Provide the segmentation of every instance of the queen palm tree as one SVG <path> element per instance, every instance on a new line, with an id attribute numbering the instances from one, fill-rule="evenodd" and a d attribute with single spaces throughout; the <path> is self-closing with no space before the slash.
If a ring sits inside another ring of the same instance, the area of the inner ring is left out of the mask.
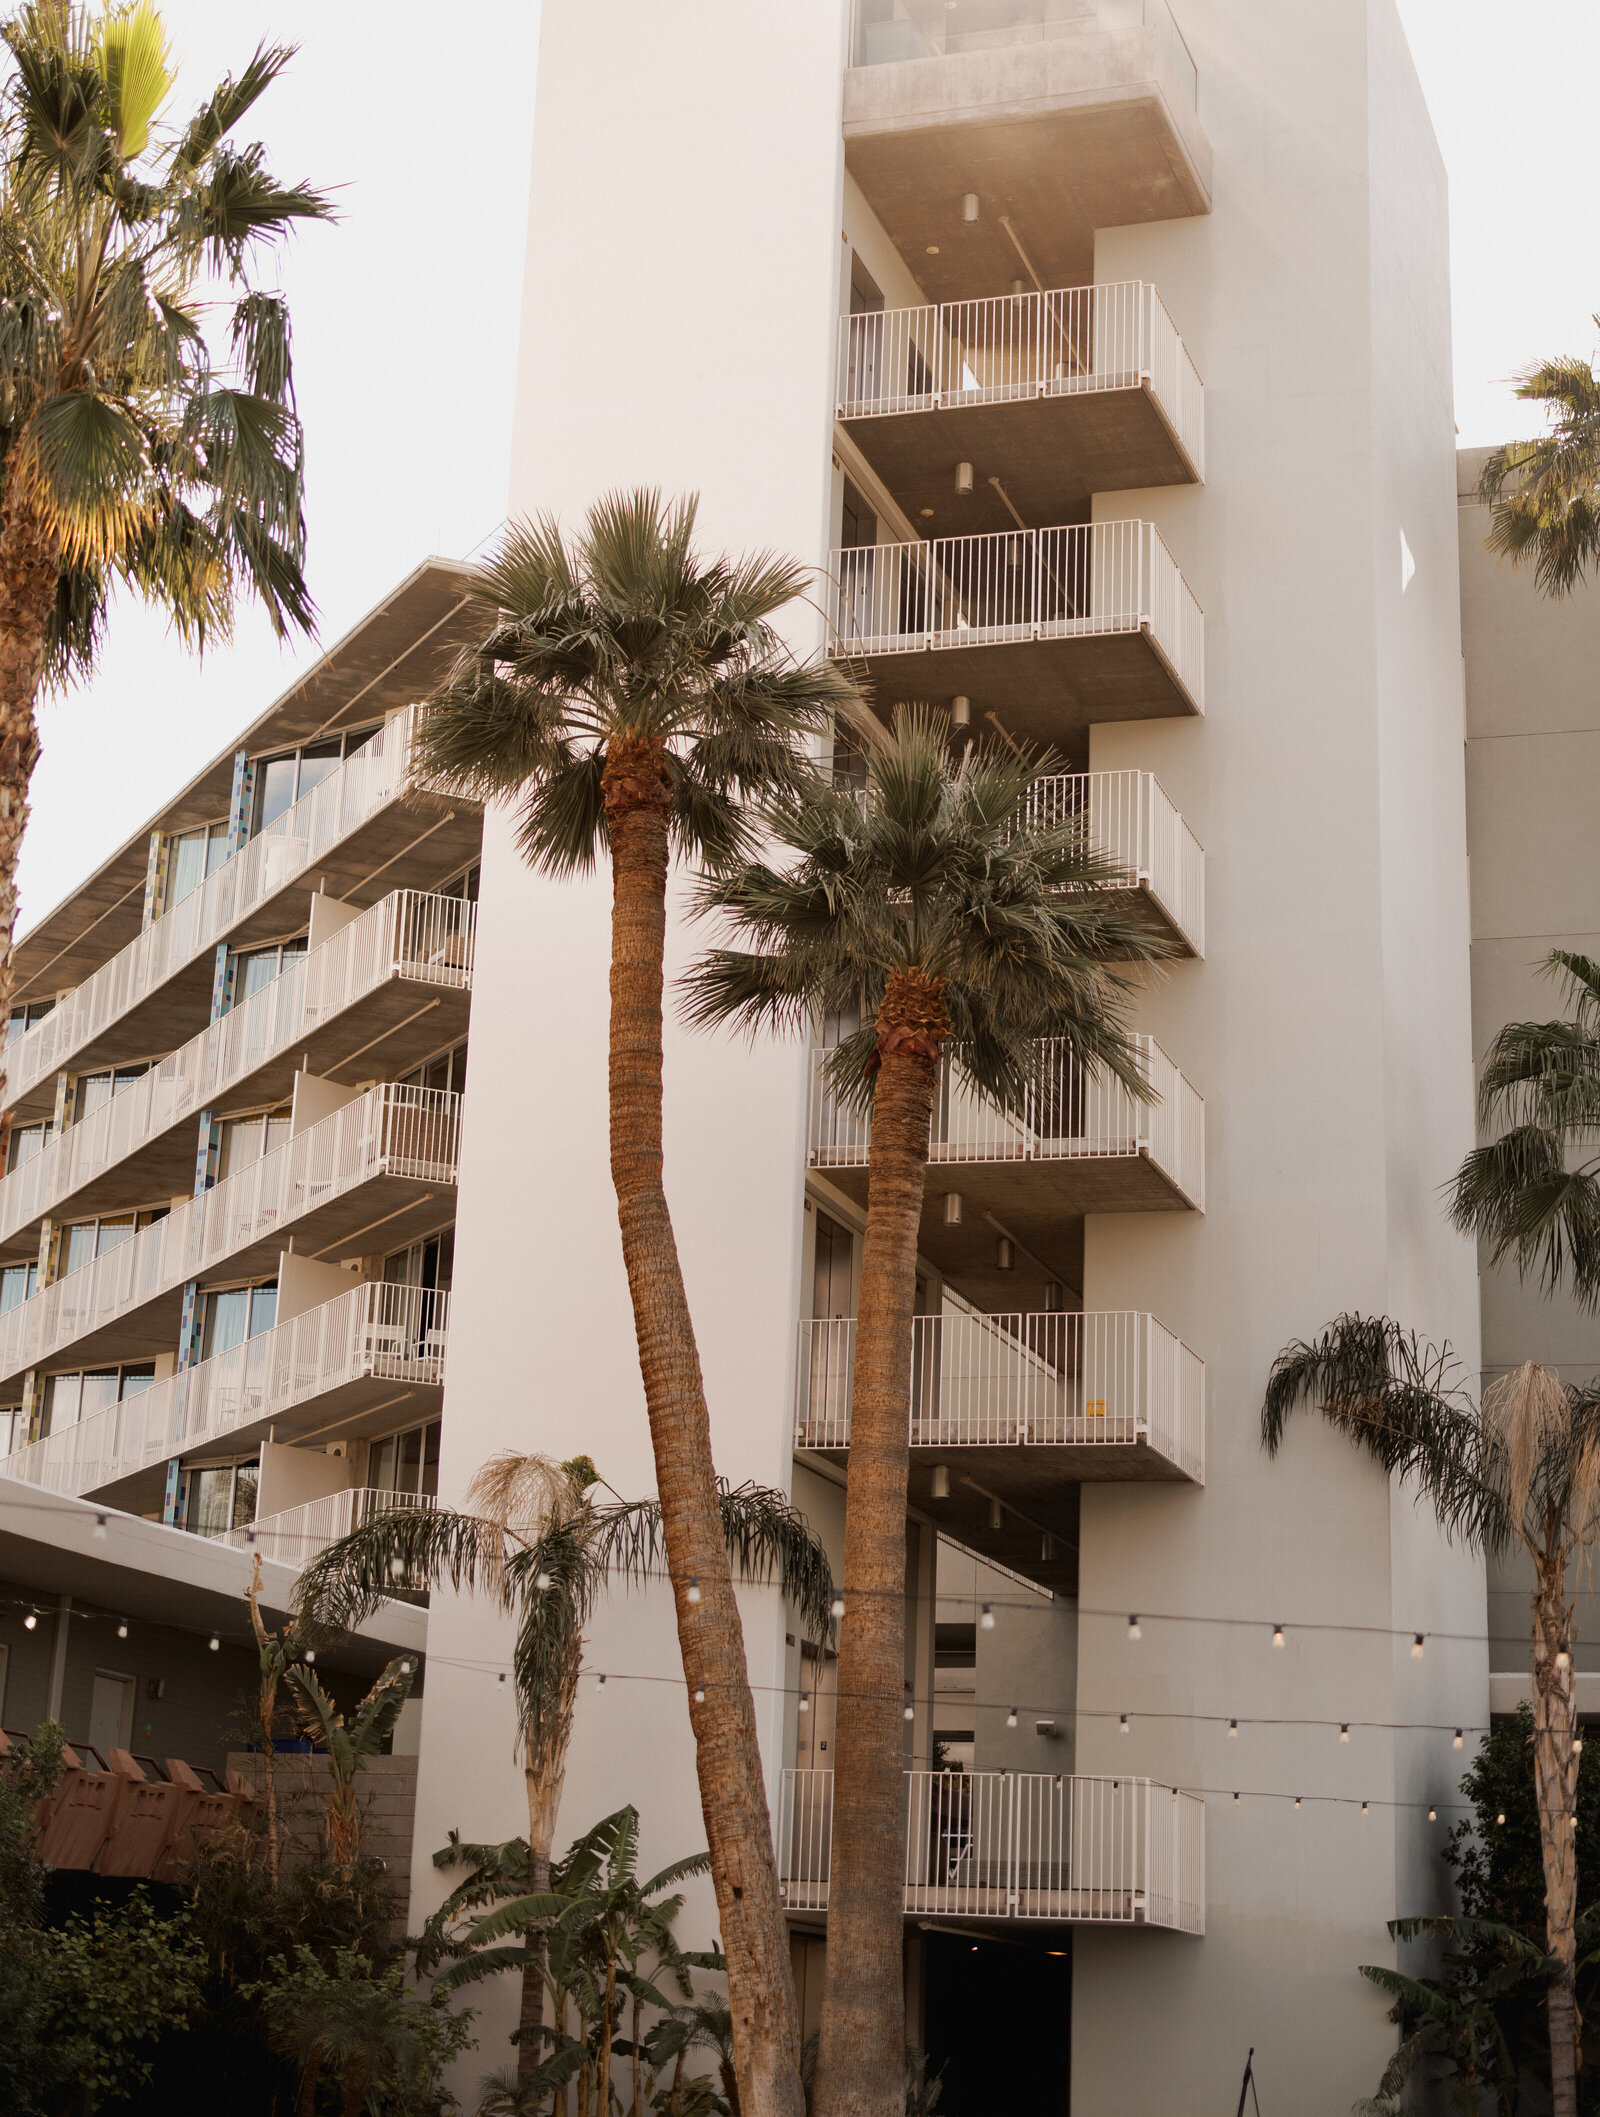
<path id="1" fill-rule="evenodd" d="M 592 1503 L 597 1477 L 587 1457 L 559 1466 L 543 1456 L 504 1453 L 482 1467 L 467 1491 L 467 1510 L 398 1508 L 377 1513 L 313 1559 L 296 1584 L 296 1619 L 309 1635 L 354 1631 L 397 1587 L 483 1594 L 517 1621 L 512 1663 L 529 1824 L 520 1886 L 507 1873 L 507 1848 L 456 1848 L 475 1870 L 454 1909 L 547 1892 L 587 1621 L 610 1579 L 637 1582 L 651 1577 L 661 1557 L 662 1511 L 657 1501 Z M 819 1643 L 830 1635 L 833 1582 L 826 1555 L 804 1520 L 779 1493 L 749 1483 L 732 1490 L 722 1483 L 715 1492 L 724 1552 L 748 1579 L 778 1581 Z M 543 1990 L 543 1944 L 537 1932 L 515 1944 L 475 1955 L 475 1976 L 515 1968 L 523 1978 L 518 2038 L 518 2077 L 529 2078 L 538 2062 Z"/>
<path id="2" fill-rule="evenodd" d="M 9 1014 L 16 868 L 39 741 L 34 709 L 41 687 L 92 667 L 112 590 L 118 581 L 168 611 L 181 638 L 196 646 L 226 635 L 239 597 L 256 597 L 279 635 L 312 629 L 313 607 L 303 578 L 302 437 L 293 397 L 288 308 L 255 282 L 255 260 L 277 248 L 297 221 L 328 217 L 325 198 L 272 176 L 260 145 L 236 145 L 231 134 L 291 58 L 290 48 L 263 46 L 181 126 L 164 122 L 175 71 L 160 14 L 150 0 L 85 9 L 64 0 L 35 0 L 0 25 L 14 67 L 0 94 L 0 948 L 0 1022 Z M 212 342 L 228 347 L 219 367 Z"/>
<path id="3" fill-rule="evenodd" d="M 828 1015 L 859 1023 L 825 1062 L 833 1091 L 871 1113 L 868 1204 L 855 1341 L 836 1728 L 827 1970 L 814 2107 L 819 2117 L 902 2117 L 905 2091 L 902 1958 L 904 1597 L 912 1316 L 931 1122 L 946 1060 L 1005 1112 L 1021 1111 L 1038 1084 L 1040 1039 L 1059 1038 L 1086 1072 L 1110 1071 L 1141 1098 L 1149 1094 L 1123 1022 L 1127 988 L 1111 959 L 1149 959 L 1167 951 L 1104 890 L 1120 871 L 1088 842 L 1077 818 L 1036 829 L 1025 823 L 1029 793 L 1053 770 L 1050 760 L 972 751 L 953 759 L 941 714 L 901 707 L 893 736 L 869 753 L 864 791 L 815 782 L 770 806 L 769 827 L 788 865 L 752 860 L 704 885 L 701 909 L 730 922 L 749 948 L 715 948 L 689 974 L 685 1006 L 694 1022 L 803 1033 Z"/>
<path id="4" fill-rule="evenodd" d="M 569 542 L 551 519 L 513 524 L 474 582 L 482 632 L 436 696 L 419 738 L 419 769 L 437 783 L 481 798 L 515 803 L 521 848 L 534 868 L 561 878 L 589 872 L 608 853 L 612 871 L 609 1079 L 611 1167 L 661 1504 L 661 1514 L 746 2100 L 751 2111 L 801 2117 L 797 2021 L 755 1717 L 718 1498 L 703 1380 L 662 1175 L 662 998 L 667 882 L 672 860 L 724 863 L 745 849 L 750 797 L 797 789 L 809 769 L 802 742 L 854 688 L 828 666 L 798 666 L 783 650 L 772 621 L 805 587 L 803 569 L 766 554 L 740 560 L 701 557 L 694 546 L 696 503 L 643 491 L 600 499 Z"/>
<path id="5" fill-rule="evenodd" d="M 1550 429 L 1541 439 L 1508 443 L 1487 456 L 1480 475 L 1479 498 L 1492 512 L 1486 547 L 1519 565 L 1532 560 L 1538 589 L 1551 599 L 1570 595 L 1600 553 L 1600 374 L 1588 359 L 1569 355 L 1541 362 L 1518 379 L 1515 394 L 1521 400 L 1544 405 Z"/>
<path id="6" fill-rule="evenodd" d="M 1591 1311 L 1600 1305 L 1600 1159 L 1593 1150 L 1600 1117 L 1600 964 L 1580 954 L 1555 949 L 1541 968 L 1566 986 L 1572 1009 L 1562 1020 L 1507 1023 L 1493 1040 L 1479 1081 L 1479 1117 L 1483 1128 L 1504 1127 L 1495 1139 L 1467 1154 L 1451 1186 L 1450 1209 L 1455 1226 L 1482 1239 L 1495 1266 L 1510 1259 L 1523 1277 L 1534 1275 L 1547 1294 L 1565 1286 L 1578 1303 Z"/>
<path id="7" fill-rule="evenodd" d="M 1574 1607 L 1568 1573 L 1600 1532 L 1600 1387 L 1564 1385 L 1554 1371 L 1530 1362 L 1490 1384 L 1479 1407 L 1457 1380 L 1457 1363 L 1387 1318 L 1344 1315 L 1313 1342 L 1296 1342 L 1279 1354 L 1270 1375 L 1262 1416 L 1263 1445 L 1276 1454 L 1292 1411 L 1302 1403 L 1320 1405 L 1325 1417 L 1432 1505 L 1446 1535 L 1491 1553 L 1520 1547 L 1533 1563 L 1534 1770 L 1545 1888 L 1548 1953 L 1557 1966 L 1547 1998 L 1554 2117 L 1577 2117 L 1576 1902 L 1576 1703 L 1572 1659 Z"/>

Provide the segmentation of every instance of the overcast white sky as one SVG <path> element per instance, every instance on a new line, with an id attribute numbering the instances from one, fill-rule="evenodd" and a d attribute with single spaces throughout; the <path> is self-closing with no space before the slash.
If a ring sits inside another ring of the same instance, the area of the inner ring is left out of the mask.
<path id="1" fill-rule="evenodd" d="M 341 224 L 302 235 L 282 275 L 293 308 L 299 399 L 308 434 L 311 579 L 330 643 L 426 554 L 468 555 L 498 524 L 504 505 L 537 36 L 535 0 L 164 0 L 174 47 L 186 62 L 179 100 L 191 105 L 265 35 L 301 46 L 289 72 L 256 110 L 245 136 L 265 138 L 279 173 L 340 188 Z M 1592 350 L 1600 288 L 1593 98 L 1600 71 L 1600 3 L 1578 0 L 1399 0 L 1452 185 L 1457 421 L 1464 446 L 1535 429 L 1510 396 L 1509 377 L 1537 355 Z M 115 611 L 107 652 L 93 685 L 43 707 L 44 746 L 22 866 L 24 925 L 51 906 L 282 689 L 314 649 L 280 650 L 257 618 L 245 616 L 235 645 L 197 664 L 168 639 L 162 620 L 129 603 Z"/>

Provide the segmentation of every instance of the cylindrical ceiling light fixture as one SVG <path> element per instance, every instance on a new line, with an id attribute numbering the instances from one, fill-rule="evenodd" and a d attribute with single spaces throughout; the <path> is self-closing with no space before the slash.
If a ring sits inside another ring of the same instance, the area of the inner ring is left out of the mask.
<path id="1" fill-rule="evenodd" d="M 972 224 L 979 220 L 980 208 L 979 196 L 974 192 L 968 192 L 963 195 L 962 206 L 962 218 L 965 223 Z"/>
<path id="2" fill-rule="evenodd" d="M 1044 1294 L 1045 1311 L 1053 1315 L 1063 1312 L 1064 1292 L 1062 1281 L 1050 1280 L 1045 1283 Z"/>
<path id="3" fill-rule="evenodd" d="M 1004 1273 L 1014 1269 L 1014 1245 L 1010 1237 L 1000 1236 L 997 1243 L 997 1268 Z"/>
<path id="4" fill-rule="evenodd" d="M 946 1227 L 957 1227 L 962 1224 L 963 1212 L 962 1195 L 958 1192 L 949 1192 L 944 1196 L 943 1220 Z"/>
<path id="5" fill-rule="evenodd" d="M 950 1475 L 948 1465 L 935 1465 L 932 1470 L 931 1497 L 936 1500 L 948 1500 L 950 1496 Z"/>
<path id="6" fill-rule="evenodd" d="M 957 464 L 955 474 L 955 490 L 958 495 L 969 495 L 973 493 L 975 481 L 973 465 L 968 461 L 962 461 Z"/>
<path id="7" fill-rule="evenodd" d="M 971 707 L 970 698 L 965 695 L 958 695 L 953 699 L 951 715 L 953 727 L 964 729 L 970 727 L 971 719 Z"/>

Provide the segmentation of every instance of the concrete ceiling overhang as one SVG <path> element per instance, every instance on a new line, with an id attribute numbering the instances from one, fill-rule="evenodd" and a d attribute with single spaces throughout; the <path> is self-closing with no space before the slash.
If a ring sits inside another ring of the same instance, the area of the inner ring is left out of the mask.
<path id="1" fill-rule="evenodd" d="M 74 1603 L 138 1621 L 199 1633 L 214 1632 L 229 1645 L 248 1645 L 251 1631 L 245 1598 L 257 1554 L 0 1476 L 0 1578 L 50 1603 L 67 1594 Z M 386 1601 L 351 1640 L 320 1655 L 331 1665 L 363 1672 L 378 1667 L 396 1651 L 424 1652 L 427 1641 L 427 1611 L 411 1604 Z M 270 1624 L 280 1622 L 289 1611 L 296 1576 L 293 1568 L 262 1560 L 263 1610 Z M 94 1534 L 103 1515 L 105 1537 Z"/>
<path id="2" fill-rule="evenodd" d="M 217 820 L 227 813 L 234 756 L 239 747 L 254 753 L 285 748 L 373 722 L 427 695 L 474 627 L 468 598 L 472 571 L 458 562 L 431 557 L 319 658 L 267 709 L 74 891 L 33 926 L 17 944 L 14 1000 L 45 997 L 78 984 L 140 931 L 150 832 L 158 828 L 173 833 Z"/>

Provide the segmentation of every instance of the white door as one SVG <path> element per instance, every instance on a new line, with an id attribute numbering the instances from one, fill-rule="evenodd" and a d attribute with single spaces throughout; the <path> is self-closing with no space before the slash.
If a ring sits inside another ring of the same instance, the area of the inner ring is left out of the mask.
<path id="1" fill-rule="evenodd" d="M 95 1675 L 92 1688 L 88 1744 L 106 1759 L 112 1748 L 131 1749 L 135 1703 L 135 1678 L 127 1675 L 98 1671 Z"/>

